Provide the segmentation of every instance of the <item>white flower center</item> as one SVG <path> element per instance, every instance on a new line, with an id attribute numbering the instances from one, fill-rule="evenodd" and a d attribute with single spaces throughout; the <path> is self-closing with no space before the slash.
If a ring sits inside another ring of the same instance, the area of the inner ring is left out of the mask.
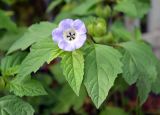
<path id="1" fill-rule="evenodd" d="M 65 31 L 64 30 L 63 35 L 64 39 L 70 42 L 75 40 L 76 38 L 76 31 L 73 29 L 69 29 Z"/>

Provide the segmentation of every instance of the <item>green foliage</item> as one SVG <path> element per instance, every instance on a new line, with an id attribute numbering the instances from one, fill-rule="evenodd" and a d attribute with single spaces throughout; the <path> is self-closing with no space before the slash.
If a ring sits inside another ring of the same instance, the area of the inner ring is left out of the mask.
<path id="1" fill-rule="evenodd" d="M 160 61 L 158 59 L 156 67 L 157 73 L 157 77 L 155 81 L 153 82 L 152 87 L 152 91 L 157 94 L 160 94 Z"/>
<path id="2" fill-rule="evenodd" d="M 97 108 L 99 108 L 102 103 L 105 99 L 110 89 L 113 85 L 116 78 L 117 78 L 117 74 L 122 73 L 122 68 L 121 70 L 122 64 L 120 61 L 121 55 L 118 51 L 113 48 L 108 46 L 95 44 L 89 47 L 86 52 L 85 63 L 85 77 L 84 81 L 87 91 L 89 95 L 93 101 Z"/>
<path id="3" fill-rule="evenodd" d="M 112 25 L 111 30 L 116 37 L 116 38 L 121 40 L 122 38 L 123 41 L 127 41 L 132 39 L 132 36 L 130 32 L 128 31 L 127 30 L 124 25 L 120 22 L 116 22 Z"/>
<path id="4" fill-rule="evenodd" d="M 17 31 L 17 27 L 15 23 L 11 21 L 11 19 L 7 16 L 5 11 L 2 11 L 0 8 L 0 29 L 5 29 L 12 32 L 16 32 Z"/>
<path id="5" fill-rule="evenodd" d="M 10 96 L 7 96 L 0 98 L 0 114 L 3 115 L 32 115 L 34 114 L 34 110 L 31 105 L 30 105 L 17 97 L 12 95 L 8 95 Z"/>
<path id="6" fill-rule="evenodd" d="M 23 50 L 24 50 L 34 43 L 38 42 L 39 41 L 43 40 L 49 37 L 50 35 L 51 37 L 51 33 L 53 29 L 54 29 L 56 25 L 52 23 L 48 22 L 40 22 L 42 23 L 32 25 L 32 26 L 27 29 L 29 30 L 25 32 L 23 36 L 12 45 L 8 51 L 8 53 L 11 53 L 15 51 L 20 49 Z"/>
<path id="7" fill-rule="evenodd" d="M 51 61 L 61 54 L 62 52 L 58 47 L 58 46 L 54 44 L 50 37 L 49 38 L 45 38 L 45 40 L 42 40 L 38 42 L 31 47 L 31 51 L 30 52 L 27 56 L 23 61 L 20 67 L 20 71 L 18 75 L 20 77 L 24 77 L 28 75 L 32 72 L 36 72 L 45 62 L 49 63 Z M 34 63 L 34 67 L 33 65 Z"/>
<path id="8" fill-rule="evenodd" d="M 0 90 L 3 90 L 4 89 L 6 84 L 3 78 L 1 76 L 0 79 Z"/>
<path id="9" fill-rule="evenodd" d="M 135 35 L 135 39 L 139 41 L 143 40 L 142 39 L 142 34 L 140 28 L 138 28 L 136 27 L 134 31 Z"/>
<path id="10" fill-rule="evenodd" d="M 111 107 L 109 106 L 105 108 L 100 114 L 101 115 L 130 115 L 126 113 L 123 109 L 115 107 Z"/>
<path id="11" fill-rule="evenodd" d="M 20 77 L 18 77 L 11 81 L 8 85 L 10 92 L 13 92 L 15 95 L 23 97 L 21 96 L 34 96 L 45 95 L 47 94 L 45 90 L 39 81 L 31 79 L 28 75 L 27 77 L 29 78 L 23 79 Z"/>
<path id="12" fill-rule="evenodd" d="M 1 64 L 0 67 L 2 76 L 13 76 L 13 75 L 18 73 L 19 69 L 19 67 L 22 61 L 26 55 L 26 53 L 15 53 L 15 54 L 8 56 L 7 56 L 1 60 Z"/>
<path id="13" fill-rule="evenodd" d="M 150 8 L 150 0 L 122 0 L 122 2 L 120 2 L 113 8 L 117 11 L 119 11 L 124 13 L 128 16 L 130 16 L 136 18 L 140 18 L 144 17 L 145 14 L 147 14 Z"/>
<path id="14" fill-rule="evenodd" d="M 15 1 L 16 0 L 2 0 L 3 2 L 9 5 L 13 4 Z"/>
<path id="15" fill-rule="evenodd" d="M 71 14 L 78 15 L 82 15 L 86 14 L 91 7 L 97 3 L 101 1 L 99 0 L 87 0 L 72 10 Z"/>
<path id="16" fill-rule="evenodd" d="M 30 7 L 27 0 L 4 0 L 0 2 L 10 5 L 8 10 L 12 9 L 16 11 L 7 12 L 0 10 L 0 82 L 0 96 L 9 93 L 22 97 L 24 96 L 35 108 L 35 114 L 49 115 L 52 114 L 97 114 L 104 115 L 108 114 L 115 115 L 128 115 L 124 111 L 114 105 L 126 107 L 125 103 L 129 103 L 127 99 L 124 98 L 124 91 L 127 90 L 128 86 L 134 84 L 137 86 L 139 100 L 135 100 L 142 105 L 151 91 L 157 94 L 160 94 L 160 62 L 153 53 L 150 46 L 144 43 L 141 31 L 138 27 L 133 31 L 129 32 L 126 28 L 124 24 L 125 17 L 128 16 L 131 18 L 143 18 L 149 10 L 150 6 L 150 0 L 77 0 L 52 0 L 46 11 L 47 14 L 41 15 L 43 17 L 33 17 L 33 20 L 27 20 L 27 23 L 22 24 L 26 17 L 27 12 L 29 12 L 29 16 L 35 13 L 39 5 L 34 8 Z M 85 23 L 87 30 L 87 39 L 85 44 L 81 48 L 74 51 L 67 52 L 60 49 L 57 44 L 53 42 L 51 35 L 53 30 L 57 27 L 56 23 L 66 18 L 82 19 Z M 15 96 L 7 96 L 0 99 L 0 115 L 33 115 L 34 111 L 32 107 L 28 104 Z M 53 20 L 53 23 L 47 21 L 34 24 L 28 27 L 28 29 L 22 28 L 21 25 L 27 25 L 31 24 L 30 22 L 40 21 L 43 19 Z M 92 105 L 91 99 L 98 109 L 105 100 L 108 95 L 110 101 L 98 111 Z M 27 6 L 28 10 L 23 11 L 23 5 L 18 8 L 16 6 L 24 2 Z M 117 100 L 117 94 L 118 93 L 118 99 L 120 98 L 122 102 L 122 105 L 116 102 Z M 8 17 L 12 16 L 19 27 Z M 89 96 L 88 98 L 86 95 L 85 87 Z M 120 15 L 122 11 L 125 15 Z M 29 98 L 29 96 L 37 96 L 35 97 Z M 16 3 L 13 8 L 13 3 Z M 135 112 L 135 110 L 129 109 L 130 110 Z M 7 55 L 4 54 L 8 51 Z M 42 10 L 44 8 L 40 6 Z M 112 105 L 112 107 L 107 105 Z"/>
<path id="17" fill-rule="evenodd" d="M 63 75 L 64 74 L 66 79 L 70 85 L 71 87 L 78 96 L 79 94 L 79 93 L 81 85 L 83 79 L 84 71 L 84 62 L 83 53 L 80 51 L 77 50 L 72 52 L 67 52 L 63 53 L 62 57 L 62 61 L 61 63 L 63 71 Z"/>
<path id="18" fill-rule="evenodd" d="M 50 12 L 51 11 L 58 5 L 64 1 L 62 0 L 54 0 L 56 1 L 52 1 L 48 7 L 46 11 L 46 12 Z"/>
<path id="19" fill-rule="evenodd" d="M 157 60 L 150 47 L 147 45 L 141 42 L 128 42 L 120 44 L 124 49 L 125 50 L 124 55 L 122 61 L 124 65 L 123 68 L 123 76 L 127 83 L 131 84 L 130 85 L 136 82 L 137 82 L 137 84 L 140 100 L 141 104 L 144 103 L 147 98 L 148 94 L 151 90 L 151 86 L 154 81 L 155 81 L 157 73 L 156 70 L 156 66 Z"/>
<path id="20" fill-rule="evenodd" d="M 56 105 L 53 109 L 53 112 L 57 114 L 60 114 L 69 112 L 70 107 L 72 106 L 74 110 L 77 110 L 81 108 L 79 107 L 82 107 L 84 100 L 84 99 L 86 96 L 86 92 L 84 91 L 84 87 L 81 89 L 80 94 L 79 96 L 75 95 L 75 94 L 68 85 L 65 85 L 61 91 L 58 96 L 58 101 Z"/>
<path id="21" fill-rule="evenodd" d="M 8 32 L 10 31 L 6 32 L 5 33 L 0 40 L 0 50 L 5 51 L 7 51 L 14 42 L 23 35 L 26 29 L 25 28 L 21 28 L 17 30 L 19 32 L 14 33 L 16 32 Z"/>
<path id="22" fill-rule="evenodd" d="M 64 83 L 66 80 L 65 79 L 65 75 L 64 77 L 63 71 L 60 65 L 60 63 L 57 63 L 55 64 L 51 66 L 50 66 L 49 70 L 50 70 L 53 75 L 54 73 L 54 77 L 56 80 L 57 81 L 60 83 Z"/>

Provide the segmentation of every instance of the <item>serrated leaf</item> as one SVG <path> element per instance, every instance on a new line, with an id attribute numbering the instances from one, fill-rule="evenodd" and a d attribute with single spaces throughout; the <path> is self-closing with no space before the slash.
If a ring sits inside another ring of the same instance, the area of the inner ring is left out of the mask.
<path id="1" fill-rule="evenodd" d="M 0 115 L 32 115 L 34 114 L 34 110 L 31 105 L 16 97 L 17 96 L 10 95 L 8 96 L 7 96 L 0 98 Z"/>
<path id="2" fill-rule="evenodd" d="M 117 74 L 121 73 L 122 71 L 121 66 L 122 68 L 122 64 L 120 61 L 121 55 L 118 51 L 113 48 L 109 46 L 94 44 L 96 45 L 91 46 L 86 50 L 85 65 L 85 76 L 84 83 L 86 87 L 88 94 L 98 109 L 107 96 L 110 89 L 113 85 L 116 78 L 117 78 Z"/>
<path id="3" fill-rule="evenodd" d="M 118 2 L 120 3 L 118 4 L 113 8 L 117 11 L 119 11 L 124 13 L 129 16 L 137 18 L 141 18 L 146 14 L 147 14 L 150 8 L 150 0 L 123 0 L 122 2 Z"/>
<path id="4" fill-rule="evenodd" d="M 45 62 L 49 63 L 51 61 L 62 53 L 62 50 L 59 49 L 57 45 L 58 44 L 53 43 L 52 39 L 46 38 L 46 40 L 43 40 L 38 42 L 31 47 L 31 51 L 30 52 L 27 56 L 23 61 L 20 67 L 20 68 L 19 72 L 20 71 L 18 75 L 20 77 L 24 77 L 28 75 L 32 72 L 36 72 Z"/>
<path id="5" fill-rule="evenodd" d="M 40 82 L 36 80 L 31 79 L 30 77 L 26 79 L 25 79 L 18 77 L 16 78 L 9 83 L 8 85 L 10 92 L 12 92 L 16 95 L 21 97 L 24 96 L 33 96 L 46 95 L 47 93 Z"/>
<path id="6" fill-rule="evenodd" d="M 124 49 L 125 50 L 124 55 L 122 61 L 124 65 L 123 68 L 123 76 L 127 83 L 131 85 L 132 84 L 136 82 L 137 82 L 137 85 L 141 104 L 146 100 L 149 92 L 150 92 L 151 88 L 151 84 L 155 81 L 157 73 L 156 70 L 156 62 L 157 60 L 150 47 L 147 45 L 141 42 L 128 42 L 120 44 Z"/>
<path id="7" fill-rule="evenodd" d="M 41 40 L 45 39 L 50 36 L 51 36 L 52 31 L 56 26 L 55 24 L 48 22 L 42 22 L 38 24 L 35 24 L 29 27 L 27 32 L 25 32 L 25 34 L 13 44 L 10 48 L 8 52 L 8 54 L 20 49 L 23 50 L 24 50 L 34 43 L 35 43 Z"/>
<path id="8" fill-rule="evenodd" d="M 0 69 L 1 69 L 2 76 L 11 76 L 18 73 L 19 69 L 19 66 L 26 55 L 26 53 L 22 53 L 18 52 L 20 53 L 16 53 L 12 55 L 4 57 L 1 61 Z"/>
<path id="9" fill-rule="evenodd" d="M 0 29 L 6 29 L 11 32 L 16 32 L 17 31 L 17 27 L 15 23 L 11 21 L 11 19 L 6 15 L 4 11 L 0 10 Z"/>
<path id="10" fill-rule="evenodd" d="M 77 50 L 72 52 L 67 52 L 63 53 L 62 57 L 62 61 L 61 63 L 63 71 L 63 73 L 66 79 L 73 90 L 78 96 L 79 94 L 79 92 L 83 78 L 84 70 L 84 62 L 83 53 L 80 51 Z"/>
<path id="11" fill-rule="evenodd" d="M 145 77 L 147 76 L 140 76 L 142 77 L 138 78 L 136 85 L 138 89 L 138 95 L 140 103 L 141 106 L 145 101 L 146 101 L 151 90 L 151 88 L 153 81 L 147 78 Z"/>

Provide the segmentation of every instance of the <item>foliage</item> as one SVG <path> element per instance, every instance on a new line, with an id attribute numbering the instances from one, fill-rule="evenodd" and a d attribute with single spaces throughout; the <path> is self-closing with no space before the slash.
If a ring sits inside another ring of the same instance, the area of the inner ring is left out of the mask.
<path id="1" fill-rule="evenodd" d="M 34 108 L 33 110 L 32 106 L 18 98 L 18 97 L 11 95 L 10 95 L 0 98 L 0 111 L 1 109 L 0 114 L 3 115 L 33 115 L 34 112 Z"/>
<path id="2" fill-rule="evenodd" d="M 4 97 L 0 98 L 0 114 L 5 115 L 33 115 L 34 113 L 47 115 L 52 114 L 59 114 L 68 113 L 73 111 L 77 114 L 87 114 L 84 109 L 86 105 L 92 105 L 92 100 L 96 108 L 101 111 L 96 113 L 102 115 L 108 114 L 117 115 L 126 115 L 127 113 L 120 108 L 108 106 L 110 97 L 116 92 L 119 91 L 123 99 L 123 92 L 130 86 L 136 84 L 138 95 L 137 101 L 140 106 L 146 101 L 148 96 L 151 91 L 157 94 L 160 94 L 160 62 L 154 54 L 151 47 L 142 39 L 141 30 L 135 27 L 134 31 L 128 31 L 125 26 L 123 21 L 125 16 L 129 16 L 131 18 L 143 18 L 148 12 L 150 8 L 150 0 L 105 0 L 81 0 L 77 1 L 69 0 L 60 0 L 58 1 L 52 1 L 46 10 L 45 17 L 49 17 L 54 21 L 40 21 L 27 27 L 17 26 L 10 16 L 8 12 L 0 10 L 0 89 Z M 87 39 L 85 44 L 79 49 L 70 52 L 64 51 L 58 47 L 57 43 L 52 41 L 52 30 L 56 28 L 61 20 L 67 18 L 79 19 L 83 20 L 87 29 Z M 3 1 L 4 4 L 11 5 L 20 2 L 17 0 Z M 26 100 L 34 106 L 34 110 L 30 104 L 22 100 Z M 40 106 L 46 110 L 39 112 Z M 50 16 L 54 12 L 54 17 Z M 126 100 L 122 99 L 124 104 Z M 122 13 L 124 15 L 118 15 Z M 9 95 L 10 93 L 15 95 Z M 119 17 L 118 19 L 114 17 Z M 107 97 L 107 102 L 105 101 Z"/>

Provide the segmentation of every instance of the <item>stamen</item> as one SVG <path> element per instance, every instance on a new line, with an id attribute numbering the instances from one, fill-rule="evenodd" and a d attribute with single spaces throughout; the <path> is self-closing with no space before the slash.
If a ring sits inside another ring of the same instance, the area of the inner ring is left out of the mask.
<path id="1" fill-rule="evenodd" d="M 72 29 L 70 29 L 64 32 L 64 38 L 69 41 L 72 41 L 76 39 L 76 34 L 74 30 Z"/>

